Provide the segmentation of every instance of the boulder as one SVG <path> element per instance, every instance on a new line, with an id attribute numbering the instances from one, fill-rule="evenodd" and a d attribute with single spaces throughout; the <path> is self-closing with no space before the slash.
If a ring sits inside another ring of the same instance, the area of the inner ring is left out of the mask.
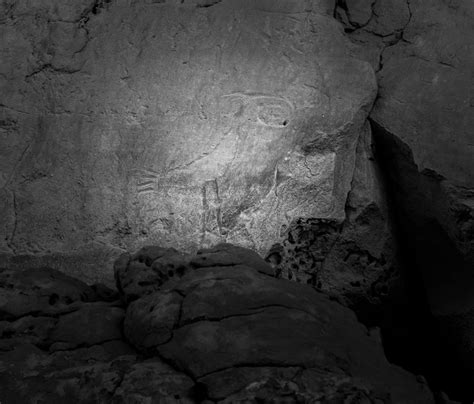
<path id="1" fill-rule="evenodd" d="M 56 325 L 49 338 L 53 343 L 50 348 L 51 351 L 59 350 L 72 349 L 81 346 L 91 346 L 115 340 L 122 340 L 122 324 L 124 316 L 124 309 L 109 304 L 99 303 L 84 304 L 76 311 L 60 316 Z"/>
<path id="2" fill-rule="evenodd" d="M 173 248 L 165 248 L 150 246 L 141 248 L 137 253 L 132 256 L 127 253 L 122 254 L 116 261 L 114 265 L 114 271 L 117 288 L 123 299 L 128 302 L 157 290 L 161 288 L 163 284 L 175 277 L 179 278 L 190 269 L 189 261 L 190 257 L 185 254 L 179 252 Z"/>
<path id="3" fill-rule="evenodd" d="M 29 314 L 48 314 L 63 310 L 67 310 L 69 306 L 79 302 L 94 301 L 97 297 L 95 292 L 87 285 L 83 282 L 50 268 L 40 268 L 42 269 L 20 270 L 0 269 L 0 319 L 14 319 Z"/>
<path id="4" fill-rule="evenodd" d="M 190 264 L 193 268 L 203 268 L 229 266 L 238 266 L 243 265 L 254 269 L 264 274 L 270 275 L 274 275 L 274 272 L 270 265 L 266 262 L 256 252 L 249 249 L 227 243 L 221 243 L 211 248 L 199 250 L 196 255 L 191 259 Z"/>
<path id="5" fill-rule="evenodd" d="M 150 403 L 193 403 L 193 381 L 188 377 L 175 371 L 167 365 L 157 359 L 142 361 L 133 355 L 121 356 L 109 361 L 97 361 L 94 356 L 85 354 L 81 359 L 70 354 L 67 366 L 61 366 L 57 358 L 52 358 L 43 352 L 27 346 L 20 346 L 8 354 L 0 354 L 0 399 L 5 402 L 35 403 L 39 400 L 61 404 L 72 403 Z"/>
<path id="6" fill-rule="evenodd" d="M 58 319 L 53 317 L 35 316 L 31 316 L 27 315 L 15 321 L 0 321 L 0 351 L 5 351 L 14 349 L 18 344 L 31 344 L 45 348 L 49 345 L 50 341 L 49 337 L 52 331 L 55 329 Z"/>
<path id="7" fill-rule="evenodd" d="M 200 267 L 187 273 L 179 280 L 167 284 L 160 290 L 134 301 L 127 309 L 124 332 L 129 342 L 144 353 L 157 354 L 178 369 L 190 375 L 201 384 L 211 400 L 228 399 L 244 402 L 251 397 L 285 397 L 291 388 L 295 397 L 320 398 L 362 397 L 367 398 L 391 397 L 393 403 L 418 402 L 433 403 L 433 398 L 427 387 L 403 370 L 389 364 L 385 358 L 379 337 L 375 334 L 369 336 L 366 328 L 358 322 L 353 312 L 308 286 L 275 278 L 246 265 Z M 214 262 L 224 262 L 226 255 L 219 261 L 217 253 Z M 301 377 L 302 370 L 312 371 Z"/>

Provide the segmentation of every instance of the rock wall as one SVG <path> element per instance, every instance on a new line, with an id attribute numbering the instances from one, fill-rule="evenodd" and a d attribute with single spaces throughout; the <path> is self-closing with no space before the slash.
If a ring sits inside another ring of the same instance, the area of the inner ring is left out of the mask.
<path id="1" fill-rule="evenodd" d="M 339 2 L 337 13 L 354 45 L 354 52 L 372 63 L 377 73 L 379 93 L 370 116 L 380 161 L 387 173 L 407 262 L 407 270 L 420 277 L 418 294 L 424 293 L 430 312 L 434 315 L 436 332 L 440 337 L 440 346 L 450 346 L 448 357 L 439 361 L 446 361 L 445 368 L 461 370 L 455 377 L 444 369 L 441 377 L 445 383 L 452 383 L 451 390 L 462 395 L 463 386 L 474 385 L 474 347 L 473 343 L 474 281 L 474 142 L 473 132 L 474 60 L 473 25 L 474 3 L 464 0 L 386 0 L 371 1 Z"/>
<path id="2" fill-rule="evenodd" d="M 351 185 L 351 189 L 346 200 L 344 221 L 315 218 L 302 218 L 292 224 L 286 232 L 283 240 L 273 245 L 267 256 L 267 260 L 272 263 L 279 275 L 287 279 L 310 284 L 319 289 L 339 297 L 356 310 L 366 323 L 377 321 L 381 308 L 401 286 L 400 268 L 391 215 L 387 203 L 387 196 L 380 168 L 373 154 L 371 129 L 368 123 L 360 135 L 356 151 L 355 167 Z"/>
<path id="3" fill-rule="evenodd" d="M 225 241 L 253 248 L 262 254 L 286 237 L 287 231 L 297 220 L 322 219 L 342 224 L 355 165 L 358 137 L 367 131 L 366 118 L 376 96 L 376 80 L 370 64 L 350 55 L 351 44 L 333 15 L 333 1 L 215 1 L 56 1 L 38 2 L 2 1 L 1 121 L 0 203 L 2 207 L 0 249 L 11 267 L 27 260 L 32 266 L 44 262 L 90 281 L 111 281 L 110 263 L 121 251 L 152 243 L 191 251 Z"/>

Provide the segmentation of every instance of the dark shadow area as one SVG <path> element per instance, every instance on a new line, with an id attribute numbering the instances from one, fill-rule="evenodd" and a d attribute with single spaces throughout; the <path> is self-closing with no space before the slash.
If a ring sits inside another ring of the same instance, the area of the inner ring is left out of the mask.
<path id="1" fill-rule="evenodd" d="M 469 346 L 469 336 L 472 326 L 472 313 L 462 311 L 462 307 L 467 295 L 472 293 L 472 271 L 450 234 L 445 230 L 451 211 L 447 198 L 440 185 L 442 179 L 434 173 L 420 173 L 408 146 L 372 120 L 375 154 L 385 178 L 394 216 L 402 263 L 401 278 L 404 293 L 393 302 L 381 324 L 384 346 L 388 360 L 414 373 L 425 376 L 434 392 L 446 392 L 452 399 L 471 404 L 474 398 L 472 350 Z M 444 227 L 439 223 L 440 212 L 445 214 Z"/>

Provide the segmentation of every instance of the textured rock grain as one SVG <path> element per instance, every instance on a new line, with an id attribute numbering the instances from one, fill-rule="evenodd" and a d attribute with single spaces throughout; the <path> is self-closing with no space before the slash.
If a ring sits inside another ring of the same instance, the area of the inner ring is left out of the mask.
<path id="1" fill-rule="evenodd" d="M 334 402 L 433 403 L 432 396 L 426 385 L 407 372 L 389 364 L 385 358 L 378 334 L 359 323 L 353 312 L 306 285 L 275 278 L 268 274 L 268 265 L 253 251 L 226 244 L 187 257 L 187 272 L 179 277 L 172 277 L 129 303 L 122 323 L 124 310 L 119 301 L 110 302 L 110 294 L 105 295 L 106 301 L 75 300 L 68 304 L 46 309 L 41 300 L 31 298 L 31 308 L 19 318 L 8 316 L 0 322 L 0 401 L 7 403 L 123 403 L 199 403 L 208 400 L 218 403 L 279 402 L 295 403 Z M 2 286 L 19 295 L 42 282 L 49 272 L 49 290 L 56 290 L 74 279 L 55 277 L 55 270 L 25 271 L 14 282 L 2 280 Z M 142 269 L 145 273 L 155 260 L 161 260 L 171 249 L 147 247 L 129 256 L 147 263 Z"/>
<path id="2" fill-rule="evenodd" d="M 441 0 L 406 0 L 368 1 L 347 1 L 339 10 L 347 33 L 354 43 L 354 53 L 372 63 L 378 72 L 379 94 L 370 115 L 380 160 L 385 167 L 392 191 L 401 234 L 409 264 L 408 271 L 418 273 L 421 278 L 420 288 L 425 291 L 430 311 L 434 315 L 443 343 L 451 347 L 457 346 L 457 364 L 449 358 L 445 368 L 463 368 L 458 378 L 467 378 L 462 382 L 453 382 L 452 391 L 457 393 L 474 382 L 474 355 L 472 347 L 472 314 L 474 307 L 474 177 L 473 114 L 474 64 L 473 22 L 474 14 L 474 3 L 468 0 L 445 1 Z M 368 9 L 372 10 L 370 19 L 363 23 L 364 17 Z M 470 388 L 470 392 L 465 399 L 471 402 L 474 391 Z M 442 379 L 449 379 L 451 375 L 442 370 Z"/>
<path id="3" fill-rule="evenodd" d="M 376 82 L 370 65 L 349 55 L 350 42 L 333 16 L 333 1 L 260 1 L 182 2 L 79 1 L 65 3 L 53 0 L 31 6 L 23 0 L 6 4 L 0 24 L 2 55 L 0 115 L 1 136 L 0 201 L 4 213 L 0 219 L 0 250 L 6 254 L 65 255 L 79 260 L 83 251 L 95 250 L 99 259 L 95 267 L 83 266 L 84 278 L 110 281 L 111 275 L 103 268 L 124 249 L 152 242 L 188 250 L 228 241 L 265 253 L 280 237 L 282 229 L 300 216 L 344 220 L 344 208 L 353 173 L 357 140 L 376 94 Z"/>
<path id="4" fill-rule="evenodd" d="M 225 251 L 220 257 L 219 246 L 214 253 L 214 264 L 194 268 L 177 281 L 164 284 L 163 289 L 136 300 L 128 307 L 124 327 L 125 337 L 141 352 L 155 353 L 205 386 L 210 398 L 227 402 L 237 402 L 267 394 L 272 399 L 283 398 L 285 394 L 311 402 L 317 399 L 347 398 L 354 394 L 374 398 L 390 398 L 394 403 L 417 402 L 432 402 L 431 393 L 411 375 L 389 364 L 385 359 L 380 342 L 375 335 L 369 336 L 365 327 L 358 322 L 353 312 L 308 286 L 272 277 L 259 271 L 261 264 L 254 259 L 254 264 L 220 266 L 220 262 L 228 260 Z M 335 386 L 331 380 L 340 380 L 341 385 Z"/>

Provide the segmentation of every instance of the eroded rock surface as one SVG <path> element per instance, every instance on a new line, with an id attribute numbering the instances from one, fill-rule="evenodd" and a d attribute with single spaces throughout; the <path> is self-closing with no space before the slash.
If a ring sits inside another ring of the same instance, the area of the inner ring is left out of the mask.
<path id="1" fill-rule="evenodd" d="M 457 346 L 457 364 L 449 359 L 444 368 L 464 367 L 465 381 L 460 384 L 453 382 L 452 390 L 460 392 L 463 386 L 474 386 L 474 359 L 472 327 L 474 304 L 474 205 L 473 88 L 474 45 L 471 39 L 474 34 L 474 3 L 467 0 L 409 0 L 339 1 L 338 13 L 348 35 L 354 41 L 354 53 L 372 63 L 378 72 L 379 94 L 370 115 L 380 161 L 385 167 L 389 184 L 393 191 L 393 200 L 409 265 L 408 272 L 416 272 L 421 278 L 419 289 L 423 288 L 443 342 L 451 347 Z M 465 399 L 472 402 L 473 388 Z M 447 379 L 451 376 L 443 372 L 441 378 Z"/>
<path id="2" fill-rule="evenodd" d="M 371 130 L 368 124 L 358 141 L 355 167 L 351 188 L 345 207 L 346 217 L 344 221 L 312 218 L 298 220 L 290 225 L 282 241 L 276 244 L 270 249 L 266 259 L 274 268 L 277 275 L 286 279 L 308 284 L 339 297 L 356 310 L 360 316 L 367 316 L 367 312 L 380 310 L 389 298 L 400 285 L 400 266 L 397 255 L 397 245 L 395 241 L 393 227 L 380 168 L 373 155 Z"/>
<path id="3" fill-rule="evenodd" d="M 273 277 L 261 270 L 263 261 L 240 259 L 230 259 L 225 247 L 218 246 L 212 254 L 213 261 L 203 266 L 195 267 L 178 280 L 174 279 L 162 285 L 161 289 L 136 300 L 128 306 L 124 327 L 126 338 L 141 352 L 158 355 L 205 386 L 211 399 L 240 402 L 260 396 L 287 397 L 294 402 L 309 402 L 342 398 L 357 397 L 374 400 L 378 398 L 387 402 L 432 402 L 431 394 L 410 375 L 400 369 L 391 366 L 385 359 L 379 340 L 374 336 L 369 336 L 366 328 L 358 322 L 351 311 L 308 286 Z M 245 250 L 239 249 L 240 254 L 245 254 Z"/>
<path id="4" fill-rule="evenodd" d="M 81 251 L 97 251 L 97 264 L 82 267 L 86 280 L 111 279 L 108 263 L 126 249 L 153 242 L 189 251 L 226 241 L 252 248 L 263 254 L 282 237 L 292 221 L 301 218 L 316 218 L 343 221 L 354 168 L 357 142 L 376 94 L 375 74 L 369 64 L 350 55 L 350 42 L 333 16 L 334 1 L 220 1 L 216 2 L 178 1 L 91 1 L 34 3 L 20 0 L 4 3 L 0 22 L 2 54 L 0 116 L 1 133 L 0 204 L 4 213 L 0 219 L 0 250 L 6 254 L 74 257 L 75 262 L 81 261 Z M 66 270 L 64 261 L 53 266 Z"/>
<path id="5" fill-rule="evenodd" d="M 10 310 L 0 322 L 0 401 L 8 404 L 16 402 L 93 403 L 247 403 L 251 402 L 320 403 L 344 402 L 365 403 L 434 403 L 432 395 L 423 381 L 386 361 L 377 330 L 370 331 L 358 322 L 353 312 L 308 286 L 271 276 L 272 268 L 253 251 L 225 243 L 193 255 L 186 255 L 170 249 L 147 247 L 130 256 L 129 264 L 135 259 L 146 264 L 134 272 L 138 277 L 141 269 L 148 277 L 153 264 L 171 252 L 173 256 L 179 255 L 187 270 L 182 275 L 156 279 L 157 288 L 143 290 L 124 307 L 117 301 L 98 300 L 92 301 L 76 300 L 50 308 L 37 299 L 32 307 L 13 318 Z M 26 270 L 16 283 L 1 281 L 8 291 L 21 293 L 48 276 L 50 290 L 56 290 L 67 282 L 88 289 L 83 284 L 65 276 L 60 278 L 54 270 L 44 269 L 42 273 Z M 120 292 L 125 301 L 130 296 L 125 287 Z M 115 270 L 124 270 L 118 260 Z"/>

